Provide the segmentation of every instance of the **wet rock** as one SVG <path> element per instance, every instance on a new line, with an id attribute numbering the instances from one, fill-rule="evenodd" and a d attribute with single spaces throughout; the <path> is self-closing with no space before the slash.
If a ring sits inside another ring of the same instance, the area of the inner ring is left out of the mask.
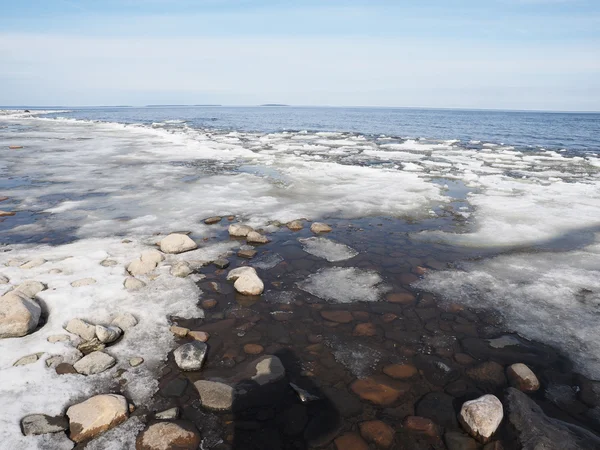
<path id="1" fill-rule="evenodd" d="M 251 355 L 257 355 L 263 352 L 265 350 L 264 349 L 261 345 L 257 344 L 250 344 L 252 343 L 244 345 L 244 352 Z"/>
<path id="2" fill-rule="evenodd" d="M 504 450 L 504 447 L 500 441 L 494 441 L 487 443 L 483 448 L 483 450 Z"/>
<path id="3" fill-rule="evenodd" d="M 200 436 L 197 430 L 191 424 L 183 422 L 159 422 L 151 425 L 139 435 L 136 441 L 136 450 L 194 450 L 198 449 L 200 442 Z"/>
<path id="4" fill-rule="evenodd" d="M 362 439 L 360 435 L 352 432 L 348 432 L 343 434 L 335 439 L 334 442 L 337 450 L 369 450 L 368 444 Z"/>
<path id="5" fill-rule="evenodd" d="M 179 234 L 173 233 L 162 239 L 159 243 L 160 248 L 163 253 L 176 254 L 182 253 L 188 251 L 198 248 L 197 244 L 190 238 L 184 234 Z"/>
<path id="6" fill-rule="evenodd" d="M 37 302 L 20 292 L 16 292 L 12 291 L 0 297 L 0 338 L 22 337 L 34 331 L 38 324 L 41 313 L 41 307 Z"/>
<path id="7" fill-rule="evenodd" d="M 21 421 L 21 425 L 22 431 L 25 436 L 34 435 L 39 435 L 51 433 L 55 433 L 67 430 L 69 425 L 67 419 L 62 416 L 50 416 L 43 414 L 32 414 L 24 417 Z"/>
<path id="8" fill-rule="evenodd" d="M 293 220 L 295 221 L 288 222 L 286 225 L 289 230 L 294 231 L 298 231 L 303 229 L 303 225 L 302 221 L 298 220 Z"/>
<path id="9" fill-rule="evenodd" d="M 180 278 L 184 278 L 191 274 L 193 271 L 189 264 L 186 262 L 182 261 L 176 263 L 171 266 L 170 273 L 173 276 Z"/>
<path id="10" fill-rule="evenodd" d="M 318 396 L 313 394 L 293 383 L 289 383 L 289 385 L 298 395 L 298 396 L 303 403 L 307 403 L 312 401 L 316 401 L 321 399 L 322 398 Z"/>
<path id="11" fill-rule="evenodd" d="M 397 342 L 403 345 L 420 344 L 422 337 L 422 333 L 415 331 L 409 331 L 398 329 L 393 329 L 385 332 L 386 339 L 392 340 Z"/>
<path id="12" fill-rule="evenodd" d="M 74 364 L 73 366 L 78 373 L 86 375 L 91 375 L 103 372 L 114 366 L 116 364 L 116 360 L 110 355 L 101 351 L 94 351 L 85 356 Z"/>
<path id="13" fill-rule="evenodd" d="M 489 361 L 467 369 L 466 372 L 467 376 L 473 380 L 479 388 L 483 389 L 486 392 L 493 392 L 499 388 L 505 386 L 507 382 L 504 373 L 504 367 L 501 365 L 493 361 Z"/>
<path id="14" fill-rule="evenodd" d="M 227 384 L 221 382 L 205 380 L 200 380 L 193 383 L 199 394 L 201 403 L 203 407 L 211 411 L 231 411 L 232 409 L 235 395 L 234 388 Z"/>
<path id="15" fill-rule="evenodd" d="M 59 375 L 72 374 L 76 374 L 78 373 L 72 365 L 67 363 L 59 363 L 55 368 L 56 373 Z"/>
<path id="16" fill-rule="evenodd" d="M 280 360 L 277 356 L 269 355 L 265 355 L 251 362 L 246 366 L 238 371 L 233 381 L 249 380 L 254 381 L 261 386 L 278 381 L 285 377 L 285 368 Z"/>
<path id="17" fill-rule="evenodd" d="M 339 323 L 343 323 L 343 324 L 352 322 L 354 320 L 352 315 L 349 311 L 341 310 L 328 310 L 320 312 L 321 316 L 326 320 L 333 322 Z"/>
<path id="18" fill-rule="evenodd" d="M 326 398 L 332 402 L 339 414 L 345 417 L 351 417 L 360 414 L 363 410 L 363 405 L 358 398 L 345 390 L 334 388 L 335 387 L 324 386 L 322 390 Z"/>
<path id="19" fill-rule="evenodd" d="M 419 433 L 425 434 L 431 437 L 437 437 L 439 433 L 438 429 L 434 422 L 427 418 L 415 416 L 407 416 L 403 422 L 403 427 L 408 430 Z"/>
<path id="20" fill-rule="evenodd" d="M 96 330 L 95 326 L 88 323 L 80 319 L 71 319 L 65 328 L 67 331 L 78 336 L 87 341 L 94 339 L 96 336 Z"/>
<path id="21" fill-rule="evenodd" d="M 30 269 L 41 266 L 47 262 L 45 259 L 41 258 L 35 258 L 21 265 L 20 264 L 20 268 L 25 269 Z"/>
<path id="22" fill-rule="evenodd" d="M 396 304 L 405 305 L 415 304 L 416 298 L 413 294 L 406 292 L 398 292 L 396 293 L 391 293 L 386 296 L 386 301 Z"/>
<path id="23" fill-rule="evenodd" d="M 418 371 L 416 367 L 412 365 L 408 364 L 394 364 L 383 367 L 383 372 L 392 378 L 397 379 L 407 379 L 411 378 L 416 375 L 417 375 Z"/>
<path id="24" fill-rule="evenodd" d="M 115 326 L 110 326 L 106 327 L 101 325 L 96 325 L 95 332 L 96 336 L 100 342 L 105 344 L 114 342 L 121 336 L 123 332 L 119 327 Z"/>
<path id="25" fill-rule="evenodd" d="M 129 365 L 132 367 L 137 367 L 143 363 L 144 361 L 145 360 L 141 357 L 134 357 L 129 359 Z"/>
<path id="26" fill-rule="evenodd" d="M 462 433 L 456 432 L 447 432 L 444 436 L 444 440 L 448 449 L 449 450 L 478 450 L 479 446 L 477 441 L 466 435 Z"/>
<path id="27" fill-rule="evenodd" d="M 208 349 L 207 344 L 197 341 L 184 344 L 180 346 L 173 352 L 176 363 L 181 370 L 190 371 L 200 370 L 202 368 Z"/>
<path id="28" fill-rule="evenodd" d="M 240 249 L 237 254 L 237 256 L 243 258 L 250 259 L 255 257 L 257 253 L 257 251 L 253 249 Z"/>
<path id="29" fill-rule="evenodd" d="M 351 390 L 362 399 L 380 406 L 388 406 L 396 402 L 403 394 L 409 390 L 409 386 L 389 383 L 384 379 L 379 377 L 368 377 L 354 381 L 350 386 Z"/>
<path id="30" fill-rule="evenodd" d="M 528 393 L 537 391 L 540 386 L 539 380 L 529 367 L 522 363 L 518 363 L 510 366 L 507 370 L 507 375 L 511 385 L 512 386 L 524 392 Z"/>
<path id="31" fill-rule="evenodd" d="M 102 395 L 97 395 L 83 402 L 69 407 L 66 413 L 69 419 L 70 438 L 77 443 L 89 440 L 110 429 L 113 428 L 126 421 L 129 416 L 129 410 L 127 401 L 124 396 L 113 394 L 104 394 Z"/>
<path id="32" fill-rule="evenodd" d="M 493 395 L 485 395 L 474 400 L 468 401 L 463 404 L 459 416 L 460 422 L 464 429 L 473 437 L 484 443 L 488 442 L 499 426 L 503 418 L 503 406 L 499 399 Z"/>
<path id="33" fill-rule="evenodd" d="M 365 337 L 376 336 L 377 334 L 377 328 L 374 323 L 366 322 L 368 323 L 363 323 L 356 325 L 353 331 L 353 336 L 361 336 Z"/>
<path id="34" fill-rule="evenodd" d="M 133 291 L 138 290 L 146 286 L 146 283 L 134 277 L 127 277 L 124 281 L 124 287 L 128 290 L 129 290 Z"/>
<path id="35" fill-rule="evenodd" d="M 450 396 L 441 392 L 432 392 L 425 395 L 416 405 L 416 415 L 432 419 L 436 424 L 448 429 L 458 429 L 458 423 L 455 410 L 453 404 L 454 399 Z"/>
<path id="36" fill-rule="evenodd" d="M 187 328 L 174 325 L 170 327 L 170 331 L 176 336 L 180 338 L 187 336 L 190 331 L 188 328 Z"/>
<path id="37" fill-rule="evenodd" d="M 328 410 L 322 411 L 311 419 L 304 431 L 304 439 L 310 448 L 315 447 L 323 447 L 332 441 L 340 432 L 343 424 L 339 416 L 336 412 Z"/>
<path id="38" fill-rule="evenodd" d="M 203 309 L 210 309 L 214 308 L 218 304 L 217 300 L 213 299 L 206 299 L 201 302 L 201 305 Z"/>
<path id="39" fill-rule="evenodd" d="M 210 225 L 218 223 L 222 220 L 222 217 L 218 216 L 214 216 L 204 219 L 204 223 L 208 225 Z"/>
<path id="40" fill-rule="evenodd" d="M 121 330 L 126 331 L 136 326 L 138 322 L 136 318 L 132 314 L 128 312 L 124 312 L 119 314 L 111 321 L 111 325 L 119 327 Z"/>
<path id="41" fill-rule="evenodd" d="M 571 449 L 576 450 L 590 450 L 600 448 L 600 438 L 588 431 L 575 425 L 571 424 L 546 416 L 542 409 L 528 396 L 515 388 L 507 388 L 505 399 L 507 410 L 508 420 L 515 431 L 520 447 L 524 450 L 536 450 L 540 449 L 557 450 Z"/>
<path id="42" fill-rule="evenodd" d="M 178 397 L 182 396 L 185 391 L 187 387 L 188 383 L 187 379 L 175 378 L 166 383 L 163 387 L 160 388 L 160 392 L 162 396 L 167 397 Z"/>
<path id="43" fill-rule="evenodd" d="M 271 241 L 265 236 L 255 231 L 252 231 L 247 234 L 246 239 L 248 243 L 254 243 L 265 244 Z"/>
<path id="44" fill-rule="evenodd" d="M 202 342 L 206 342 L 209 340 L 210 336 L 209 334 L 203 331 L 189 331 L 188 336 L 197 341 Z"/>
<path id="45" fill-rule="evenodd" d="M 253 231 L 253 228 L 249 226 L 240 224 L 231 224 L 228 229 L 229 235 L 233 237 L 246 237 L 249 233 Z"/>
<path id="46" fill-rule="evenodd" d="M 332 229 L 328 224 L 316 222 L 311 225 L 310 230 L 314 233 L 321 233 L 328 232 L 332 231 Z"/>
<path id="47" fill-rule="evenodd" d="M 161 420 L 173 420 L 178 418 L 179 416 L 179 409 L 178 407 L 174 407 L 160 412 L 155 413 L 155 418 Z"/>
<path id="48" fill-rule="evenodd" d="M 230 271 L 227 277 L 227 280 L 233 280 L 236 291 L 243 295 L 260 295 L 264 289 L 264 284 L 257 274 L 255 269 L 252 267 L 240 267 Z"/>
<path id="49" fill-rule="evenodd" d="M 421 370 L 427 380 L 431 383 L 437 386 L 444 386 L 456 380 L 460 376 L 460 372 L 447 361 L 433 356 L 420 355 L 415 358 L 415 364 L 418 369 Z"/>
<path id="50" fill-rule="evenodd" d="M 8 211 L 0 210 L 0 217 L 4 217 L 13 216 L 17 213 L 10 211 Z M 14 148 L 19 148 L 17 147 L 16 147 Z"/>
<path id="51" fill-rule="evenodd" d="M 25 356 L 16 361 L 13 365 L 14 366 L 22 366 L 31 364 L 37 362 L 44 353 L 43 352 L 41 353 L 37 353 Z"/>
<path id="52" fill-rule="evenodd" d="M 398 318 L 398 315 L 389 312 L 384 314 L 383 314 L 381 318 L 384 323 L 388 323 L 392 322 Z"/>
<path id="53" fill-rule="evenodd" d="M 557 361 L 558 357 L 557 352 L 551 348 L 540 344 L 529 342 L 511 335 L 507 335 L 494 339 L 481 339 L 473 337 L 465 338 L 461 342 L 464 352 L 480 360 L 486 360 L 490 359 L 505 364 L 523 363 L 538 367 L 549 367 Z"/>
<path id="54" fill-rule="evenodd" d="M 15 288 L 13 292 L 19 292 L 23 294 L 29 298 L 33 298 L 40 292 L 45 291 L 46 287 L 43 283 L 33 280 L 29 280 L 22 283 Z"/>
<path id="55" fill-rule="evenodd" d="M 459 364 L 464 365 L 470 365 L 474 363 L 475 359 L 471 357 L 471 356 L 464 353 L 456 353 L 454 356 L 455 361 Z"/>
<path id="56" fill-rule="evenodd" d="M 82 278 L 84 279 L 75 280 L 69 284 L 73 287 L 82 287 L 92 285 L 96 283 L 96 280 L 93 278 Z"/>
<path id="57" fill-rule="evenodd" d="M 359 423 L 359 427 L 361 435 L 366 441 L 374 443 L 377 447 L 386 449 L 392 446 L 395 434 L 395 430 L 385 423 L 379 420 L 368 421 Z"/>

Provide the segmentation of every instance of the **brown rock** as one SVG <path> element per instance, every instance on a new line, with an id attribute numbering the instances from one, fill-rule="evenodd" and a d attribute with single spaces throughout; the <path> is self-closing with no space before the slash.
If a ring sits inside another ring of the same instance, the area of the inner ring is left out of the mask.
<path id="1" fill-rule="evenodd" d="M 181 338 L 186 337 L 190 330 L 188 328 L 182 327 L 175 325 L 174 325 L 170 327 L 170 331 L 176 336 Z"/>
<path id="2" fill-rule="evenodd" d="M 419 277 L 411 273 L 404 273 L 399 276 L 400 283 L 404 285 L 409 285 L 419 280 Z"/>
<path id="3" fill-rule="evenodd" d="M 334 440 L 335 445 L 337 450 L 369 450 L 368 444 L 356 433 L 349 432 L 345 433 Z"/>
<path id="4" fill-rule="evenodd" d="M 507 384 L 503 366 L 493 361 L 489 361 L 467 369 L 466 372 L 467 376 L 473 380 L 477 385 L 479 387 L 486 391 L 492 391 Z"/>
<path id="5" fill-rule="evenodd" d="M 407 379 L 415 376 L 418 372 L 417 368 L 412 365 L 408 364 L 392 364 L 394 365 L 389 365 L 383 368 L 384 373 L 392 378 L 397 379 Z"/>
<path id="6" fill-rule="evenodd" d="M 319 334 L 309 334 L 307 337 L 308 342 L 309 342 L 312 344 L 317 344 L 323 341 L 323 336 Z"/>
<path id="7" fill-rule="evenodd" d="M 67 363 L 59 363 L 55 368 L 56 373 L 60 375 L 67 374 L 78 374 L 78 373 L 72 365 Z"/>
<path id="8" fill-rule="evenodd" d="M 433 421 L 427 418 L 416 416 L 410 416 L 405 418 L 403 425 L 406 429 L 420 433 L 423 433 L 432 437 L 438 437 L 438 431 L 437 427 Z"/>
<path id="9" fill-rule="evenodd" d="M 529 393 L 537 391 L 540 387 L 539 380 L 527 365 L 521 363 L 517 363 L 510 366 L 507 370 L 507 374 L 510 384 L 514 387 L 524 392 Z"/>
<path id="10" fill-rule="evenodd" d="M 170 422 L 162 421 L 151 425 L 139 435 L 136 441 L 136 450 L 196 450 L 200 444 L 200 436 L 193 426 L 184 422 Z"/>
<path id="11" fill-rule="evenodd" d="M 356 320 L 363 321 L 365 322 L 369 320 L 370 316 L 368 312 L 366 311 L 354 311 L 353 310 L 352 315 Z"/>
<path id="12" fill-rule="evenodd" d="M 0 217 L 13 216 L 15 215 L 15 212 L 12 212 L 0 210 Z"/>
<path id="13" fill-rule="evenodd" d="M 391 293 L 386 296 L 386 300 L 391 303 L 406 305 L 412 304 L 416 301 L 416 297 L 412 294 L 407 292 L 397 292 L 395 293 Z"/>
<path id="14" fill-rule="evenodd" d="M 245 250 L 239 250 L 237 254 L 237 256 L 243 258 L 250 259 L 256 256 L 257 252 L 257 251 L 252 249 L 249 249 Z"/>
<path id="15" fill-rule="evenodd" d="M 0 202 L 1 202 L 5 201 L 9 199 L 9 197 L 5 196 L 0 196 Z"/>
<path id="16" fill-rule="evenodd" d="M 207 342 L 210 336 L 209 334 L 203 331 L 190 331 L 187 335 L 195 340 L 202 342 Z"/>
<path id="17" fill-rule="evenodd" d="M 211 224 L 215 224 L 221 221 L 223 219 L 219 216 L 212 216 L 214 217 L 210 217 L 204 220 L 204 223 L 209 225 Z"/>
<path id="18" fill-rule="evenodd" d="M 332 322 L 341 323 L 349 323 L 353 321 L 353 316 L 349 311 L 337 310 L 329 310 L 327 311 L 321 311 L 321 316 L 325 319 Z"/>
<path id="19" fill-rule="evenodd" d="M 397 319 L 399 317 L 395 314 L 391 313 L 387 313 L 382 316 L 382 321 L 385 323 L 389 323 Z"/>
<path id="20" fill-rule="evenodd" d="M 215 307 L 218 304 L 217 300 L 213 299 L 206 299 L 201 302 L 201 305 L 203 309 L 211 309 Z"/>
<path id="21" fill-rule="evenodd" d="M 298 231 L 303 229 L 303 226 L 302 221 L 298 220 L 294 220 L 286 224 L 287 228 L 292 231 Z"/>
<path id="22" fill-rule="evenodd" d="M 456 362 L 462 365 L 469 365 L 474 363 L 475 361 L 476 360 L 469 355 L 464 353 L 457 353 L 453 356 L 456 361 Z"/>
<path id="23" fill-rule="evenodd" d="M 350 385 L 350 389 L 363 400 L 369 401 L 377 405 L 384 406 L 389 406 L 398 400 L 410 387 L 403 385 L 396 385 L 389 383 L 379 377 L 368 377 L 366 378 L 358 379 Z"/>
<path id="24" fill-rule="evenodd" d="M 381 448 L 390 448 L 393 443 L 395 433 L 394 429 L 385 423 L 379 420 L 370 420 L 372 421 L 363 422 L 359 424 L 360 433 L 365 440 L 369 442 L 372 442 Z"/>
<path id="25" fill-rule="evenodd" d="M 9 149 L 23 149 L 23 146 L 15 145 L 11 145 L 10 147 L 9 145 Z"/>
<path id="26" fill-rule="evenodd" d="M 254 344 L 250 343 L 245 345 L 244 346 L 244 352 L 251 355 L 257 355 L 263 352 L 265 348 L 258 344 Z"/>
<path id="27" fill-rule="evenodd" d="M 413 272 L 416 274 L 421 276 L 425 274 L 428 270 L 428 269 L 422 266 L 416 266 L 413 268 Z"/>
<path id="28" fill-rule="evenodd" d="M 353 331 L 353 335 L 356 336 L 374 336 L 377 334 L 377 330 L 375 325 L 372 323 L 369 322 L 365 323 L 361 323 L 357 325 L 356 326 Z"/>
<path id="29" fill-rule="evenodd" d="M 89 440 L 108 430 L 117 426 L 127 420 L 129 413 L 128 405 L 126 400 L 123 396 L 114 394 L 107 394 L 103 395 L 96 395 L 81 403 L 70 406 L 66 413 L 69 419 L 70 439 L 77 443 Z"/>

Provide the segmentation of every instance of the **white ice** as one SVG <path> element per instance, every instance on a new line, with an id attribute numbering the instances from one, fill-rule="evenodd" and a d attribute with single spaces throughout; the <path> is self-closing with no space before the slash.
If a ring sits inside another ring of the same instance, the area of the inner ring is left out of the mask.
<path id="1" fill-rule="evenodd" d="M 328 261 L 333 262 L 345 260 L 355 257 L 359 253 L 347 245 L 322 237 L 312 237 L 310 238 L 300 238 L 298 239 L 302 246 L 304 251 L 315 256 L 325 259 Z"/>
<path id="2" fill-rule="evenodd" d="M 303 290 L 313 295 L 323 299 L 341 303 L 349 303 L 363 301 L 376 301 L 380 299 L 381 294 L 388 289 L 383 285 L 381 276 L 377 273 L 373 271 L 357 269 L 352 267 L 346 268 L 335 267 L 321 269 L 316 273 L 312 274 L 305 280 L 297 284 Z"/>

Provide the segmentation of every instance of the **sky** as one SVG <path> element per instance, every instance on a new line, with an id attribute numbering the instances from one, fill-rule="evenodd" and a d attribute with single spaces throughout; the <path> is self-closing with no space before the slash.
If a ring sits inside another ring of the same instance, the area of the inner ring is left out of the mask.
<path id="1" fill-rule="evenodd" d="M 307 1 L 219 0 L 0 0 L 0 105 L 65 106 L 173 104 L 205 104 L 248 105 L 268 103 L 303 105 L 416 107 L 600 111 L 600 0 L 311 0 Z"/>

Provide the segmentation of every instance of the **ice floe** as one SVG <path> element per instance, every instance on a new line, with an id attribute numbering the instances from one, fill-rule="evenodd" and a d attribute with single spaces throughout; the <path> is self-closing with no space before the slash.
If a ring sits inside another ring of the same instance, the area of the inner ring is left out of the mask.
<path id="1" fill-rule="evenodd" d="M 386 286 L 382 284 L 382 278 L 377 272 L 366 270 L 361 270 L 353 267 L 345 268 L 335 267 L 322 269 L 298 284 L 301 289 L 313 295 L 323 299 L 343 303 L 347 303 L 363 301 L 378 301 L 382 293 L 387 290 Z"/>

